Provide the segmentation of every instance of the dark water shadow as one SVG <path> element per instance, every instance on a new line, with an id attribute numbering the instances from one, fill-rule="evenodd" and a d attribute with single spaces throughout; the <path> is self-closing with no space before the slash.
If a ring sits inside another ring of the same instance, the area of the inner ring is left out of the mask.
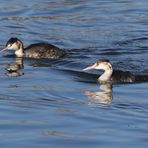
<path id="1" fill-rule="evenodd" d="M 134 38 L 122 41 L 117 41 L 113 43 L 116 45 L 120 45 L 120 46 L 132 44 L 137 42 L 148 41 L 148 37 L 144 37 L 146 36 L 142 37 Z"/>

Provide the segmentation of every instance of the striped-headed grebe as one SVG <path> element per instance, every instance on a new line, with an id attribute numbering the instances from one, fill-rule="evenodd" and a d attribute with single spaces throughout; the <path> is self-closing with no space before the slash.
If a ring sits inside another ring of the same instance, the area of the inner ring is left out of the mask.
<path id="1" fill-rule="evenodd" d="M 65 55 L 65 51 L 64 50 L 57 47 L 53 45 L 46 43 L 38 43 L 32 44 L 25 48 L 24 47 L 23 42 L 20 40 L 16 38 L 11 38 L 7 41 L 6 46 L 6 47 L 0 51 L 9 50 L 13 50 L 15 51 L 15 55 L 18 57 L 22 57 L 37 58 L 42 58 L 57 59 L 64 56 Z"/>
<path id="2" fill-rule="evenodd" d="M 92 65 L 87 67 L 82 70 L 86 71 L 84 70 L 89 70 L 93 69 L 102 70 L 104 71 L 102 75 L 98 78 L 98 80 L 100 83 L 105 82 L 111 82 L 115 83 L 122 82 L 134 82 L 135 80 L 135 76 L 131 73 L 129 71 L 113 70 L 113 69 L 112 65 L 110 61 L 105 59 L 102 59 L 98 61 Z"/>

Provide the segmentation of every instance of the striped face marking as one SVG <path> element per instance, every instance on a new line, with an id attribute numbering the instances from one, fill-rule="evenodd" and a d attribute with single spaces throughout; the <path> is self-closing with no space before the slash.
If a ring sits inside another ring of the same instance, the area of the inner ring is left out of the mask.
<path id="1" fill-rule="evenodd" d="M 10 50 L 18 50 L 18 46 L 16 41 L 15 43 L 11 43 L 7 44 L 6 48 Z"/>
<path id="2" fill-rule="evenodd" d="M 102 70 L 106 70 L 104 71 L 108 70 L 112 70 L 112 65 L 109 60 L 105 60 L 104 59 L 100 60 L 95 63 L 94 64 L 83 69 L 84 71 L 87 70 L 95 69 Z"/>

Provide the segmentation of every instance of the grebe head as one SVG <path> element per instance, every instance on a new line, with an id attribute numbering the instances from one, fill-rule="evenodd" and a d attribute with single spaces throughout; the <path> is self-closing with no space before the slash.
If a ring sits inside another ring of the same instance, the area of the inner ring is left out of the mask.
<path id="1" fill-rule="evenodd" d="M 104 70 L 104 73 L 97 79 L 101 82 L 104 82 L 109 81 L 112 75 L 113 71 L 112 65 L 109 60 L 103 59 L 102 59 L 98 61 L 92 65 L 87 67 L 83 69 L 84 71 L 89 70 L 95 69 L 100 70 Z"/>
<path id="2" fill-rule="evenodd" d="M 16 55 L 16 56 L 21 57 L 22 57 L 24 53 L 23 48 L 24 50 L 23 45 L 23 44 L 19 39 L 15 38 L 10 38 L 7 42 L 5 48 L 1 50 L 1 52 L 5 50 L 14 50 Z"/>
<path id="3" fill-rule="evenodd" d="M 14 51 L 21 49 L 19 48 L 23 48 L 23 44 L 19 39 L 15 38 L 11 38 L 7 41 L 6 46 L 4 49 L 12 50 L 16 50 Z"/>
<path id="4" fill-rule="evenodd" d="M 112 70 L 112 65 L 109 60 L 103 59 L 102 59 L 98 61 L 92 65 L 87 67 L 83 69 L 84 71 L 93 69 L 104 70 L 104 71 L 108 70 Z"/>

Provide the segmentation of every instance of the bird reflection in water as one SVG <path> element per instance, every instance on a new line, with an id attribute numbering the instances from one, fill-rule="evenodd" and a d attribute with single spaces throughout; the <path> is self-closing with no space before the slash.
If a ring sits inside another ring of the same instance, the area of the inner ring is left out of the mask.
<path id="1" fill-rule="evenodd" d="M 102 104 L 111 104 L 113 98 L 112 93 L 112 84 L 110 83 L 103 83 L 105 84 L 100 84 L 100 91 L 97 92 L 85 91 L 85 95 L 87 95 L 90 99 L 89 105 L 90 103 L 90 105 L 99 103 Z"/>
<path id="2" fill-rule="evenodd" d="M 20 71 L 20 70 L 24 68 L 23 63 L 23 59 L 21 58 L 17 58 L 14 60 L 16 61 L 10 64 L 6 67 L 7 72 L 6 75 L 12 77 L 16 77 L 24 75 L 24 73 Z"/>

